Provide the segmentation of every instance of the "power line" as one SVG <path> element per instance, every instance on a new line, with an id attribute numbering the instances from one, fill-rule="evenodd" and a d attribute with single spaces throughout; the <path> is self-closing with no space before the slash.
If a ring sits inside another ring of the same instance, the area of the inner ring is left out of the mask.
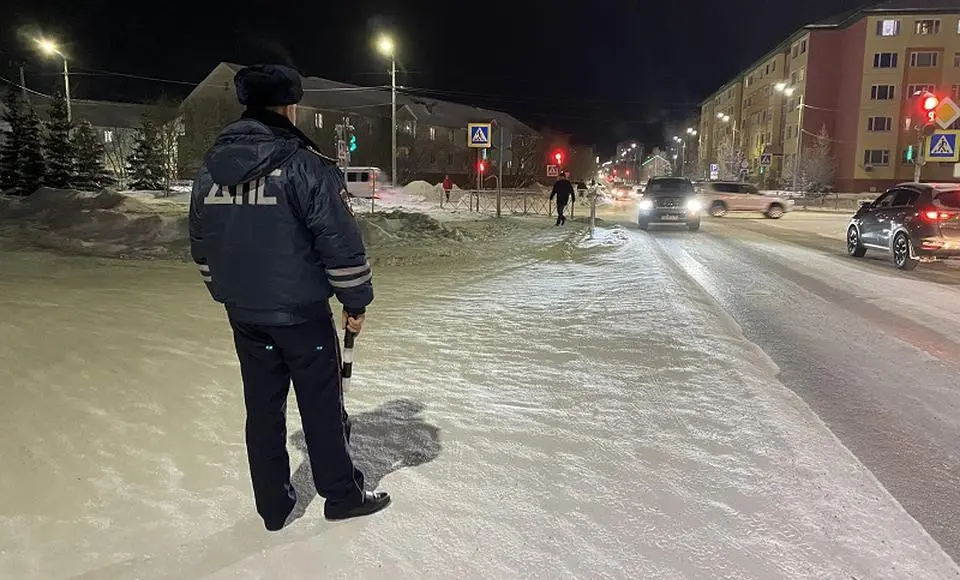
<path id="1" fill-rule="evenodd" d="M 55 98 L 50 95 L 45 94 L 28 88 L 16 82 L 10 80 L 0 76 L 0 81 L 12 86 L 33 94 L 44 97 L 49 98 Z"/>

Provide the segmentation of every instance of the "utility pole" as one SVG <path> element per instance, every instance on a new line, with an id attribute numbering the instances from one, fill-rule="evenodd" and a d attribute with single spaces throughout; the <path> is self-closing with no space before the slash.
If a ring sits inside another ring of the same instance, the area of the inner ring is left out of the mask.
<path id="1" fill-rule="evenodd" d="M 392 144 L 392 179 L 395 187 L 399 186 L 397 171 L 397 117 L 396 66 L 396 60 L 395 55 L 391 54 L 391 99 L 392 121 L 392 132 L 391 136 Z"/>
<path id="2" fill-rule="evenodd" d="M 68 123 L 72 122 L 72 112 L 70 90 L 69 77 L 68 60 L 65 56 L 61 54 L 63 61 L 63 69 L 64 79 L 65 97 L 67 112 L 67 117 Z"/>
<path id="3" fill-rule="evenodd" d="M 497 202 L 496 214 L 498 218 L 501 217 L 502 184 L 503 167 L 504 129 L 502 121 L 499 124 L 500 134 L 500 138 L 498 158 L 498 179 Z"/>
<path id="4" fill-rule="evenodd" d="M 793 184 L 792 189 L 795 194 L 797 192 L 798 178 L 802 156 L 802 140 L 803 128 L 804 100 L 802 93 L 799 98 L 799 109 L 797 134 L 796 143 L 796 150 L 794 158 L 793 177 Z"/>

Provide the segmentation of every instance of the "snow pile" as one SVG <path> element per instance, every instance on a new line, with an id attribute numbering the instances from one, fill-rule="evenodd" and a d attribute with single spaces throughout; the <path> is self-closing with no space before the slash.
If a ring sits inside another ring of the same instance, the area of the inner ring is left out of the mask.
<path id="1" fill-rule="evenodd" d="M 160 198 L 149 192 L 114 192 L 90 193 L 45 188 L 26 198 L 0 197 L 0 238 L 8 245 L 46 248 L 71 253 L 117 258 L 138 258 L 189 259 L 188 200 Z M 400 193 L 390 204 L 376 202 L 378 212 L 356 214 L 370 255 L 391 262 L 407 262 L 449 254 L 452 246 L 471 238 L 460 228 L 449 227 L 427 214 L 396 208 L 417 209 L 417 203 Z M 369 211 L 368 199 L 362 205 Z"/>
<path id="2" fill-rule="evenodd" d="M 406 196 L 412 200 L 418 198 L 423 201 L 433 198 L 439 199 L 439 196 L 442 189 L 439 185 L 432 185 L 426 181 L 418 180 L 409 183 L 401 189 L 402 194 Z"/>
<path id="3" fill-rule="evenodd" d="M 42 188 L 29 197 L 21 199 L 7 198 L 0 206 L 0 235 L 21 244 L 61 250 L 66 252 L 116 257 L 160 258 L 186 258 L 188 234 L 185 206 L 178 204 L 108 191 L 94 193 Z"/>

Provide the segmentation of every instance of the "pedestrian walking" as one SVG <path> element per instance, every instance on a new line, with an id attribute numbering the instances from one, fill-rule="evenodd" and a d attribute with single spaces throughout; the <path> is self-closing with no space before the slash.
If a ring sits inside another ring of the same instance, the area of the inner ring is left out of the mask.
<path id="1" fill-rule="evenodd" d="M 557 216 L 556 226 L 564 225 L 566 221 L 564 211 L 568 202 L 575 202 L 575 195 L 573 187 L 568 178 L 569 172 L 563 171 L 554 184 L 550 196 L 550 200 L 556 198 Z"/>
<path id="2" fill-rule="evenodd" d="M 335 161 L 319 154 L 317 146 L 294 125 L 297 105 L 303 94 L 300 76 L 294 69 L 273 65 L 256 65 L 239 70 L 234 79 L 239 103 L 247 108 L 239 120 L 225 127 L 211 148 L 193 185 L 189 221 L 192 256 L 213 299 L 225 305 L 240 364 L 246 413 L 246 447 L 257 510 L 267 530 L 276 531 L 285 526 L 298 498 L 290 480 L 285 421 L 286 403 L 291 380 L 296 394 L 316 490 L 325 500 L 324 517 L 336 520 L 371 514 L 388 506 L 391 497 L 383 491 L 364 491 L 364 476 L 351 459 L 349 419 L 343 404 L 339 342 L 329 299 L 334 294 L 343 307 L 342 323 L 349 332 L 360 333 L 373 294 L 372 275 L 358 226 L 347 203 L 345 181 Z"/>
<path id="3" fill-rule="evenodd" d="M 446 201 L 449 205 L 450 199 L 450 193 L 453 187 L 453 182 L 449 175 L 445 175 L 442 183 L 442 187 L 444 191 Z"/>

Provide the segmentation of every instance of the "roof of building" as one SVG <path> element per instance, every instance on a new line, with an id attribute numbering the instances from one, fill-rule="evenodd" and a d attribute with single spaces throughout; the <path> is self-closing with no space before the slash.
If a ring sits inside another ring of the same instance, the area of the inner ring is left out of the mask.
<path id="1" fill-rule="evenodd" d="M 845 28 L 857 22 L 862 18 L 869 15 L 905 13 L 928 14 L 960 12 L 960 5 L 957 0 L 887 0 L 836 14 L 822 20 L 802 26 L 759 58 L 753 61 L 719 89 L 710 94 L 707 98 L 701 101 L 701 107 L 707 105 L 719 94 L 735 83 L 740 82 L 749 71 L 776 55 L 787 51 L 796 39 L 811 30 L 837 28 Z"/>
<path id="2" fill-rule="evenodd" d="M 359 86 L 317 77 L 302 77 L 304 95 L 301 105 L 314 108 L 358 113 L 362 112 L 374 116 L 386 117 L 390 115 L 391 94 L 388 86 Z M 419 122 L 444 127 L 465 128 L 468 122 L 498 121 L 514 131 L 534 133 L 533 129 L 506 113 L 400 92 L 397 96 L 397 107 L 407 109 Z M 233 63 L 222 63 L 216 68 L 225 67 L 234 74 L 245 66 Z"/>
<path id="3" fill-rule="evenodd" d="M 803 28 L 817 28 L 846 27 L 858 21 L 863 17 L 872 14 L 899 13 L 931 13 L 954 12 L 960 11 L 957 0 L 886 0 L 837 14 L 809 25 Z"/>
<path id="4" fill-rule="evenodd" d="M 141 126 L 144 115 L 156 111 L 159 107 L 155 105 L 79 99 L 72 99 L 71 104 L 71 111 L 72 117 L 75 122 L 85 121 L 98 128 L 133 129 Z M 47 110 L 53 102 L 53 97 L 32 92 L 28 96 L 29 100 L 41 115 L 45 115 Z M 9 91 L 0 89 L 0 96 L 4 95 Z M 4 108 L 0 101 L 0 111 Z"/>

